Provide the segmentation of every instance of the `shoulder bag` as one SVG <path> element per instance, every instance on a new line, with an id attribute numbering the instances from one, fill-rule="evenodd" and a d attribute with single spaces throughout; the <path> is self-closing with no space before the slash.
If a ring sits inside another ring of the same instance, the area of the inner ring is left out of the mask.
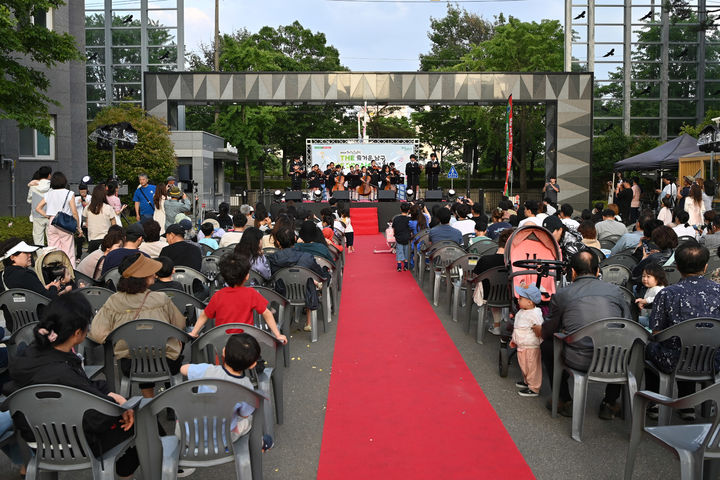
<path id="1" fill-rule="evenodd" d="M 77 221 L 72 215 L 68 214 L 63 211 L 67 202 L 68 197 L 70 192 L 66 194 L 65 200 L 61 209 L 54 217 L 51 223 L 51 225 L 55 227 L 68 233 L 73 234 L 77 231 L 78 226 Z"/>

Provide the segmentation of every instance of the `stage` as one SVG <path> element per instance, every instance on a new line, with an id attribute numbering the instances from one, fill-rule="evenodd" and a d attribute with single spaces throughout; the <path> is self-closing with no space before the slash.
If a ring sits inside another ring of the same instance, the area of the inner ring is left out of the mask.
<path id="1" fill-rule="evenodd" d="M 377 209 L 378 225 L 378 232 L 384 232 L 388 224 L 394 216 L 400 213 L 400 205 L 405 202 L 395 201 L 382 202 L 360 201 L 343 201 L 353 209 L 360 208 L 373 208 Z M 312 211 L 319 219 L 321 210 L 330 206 L 327 201 L 317 202 L 309 201 L 297 202 L 273 202 L 269 207 L 271 218 L 276 218 L 278 210 L 293 204 L 296 209 L 303 208 Z M 430 212 L 435 204 L 446 204 L 446 202 L 424 202 Z"/>

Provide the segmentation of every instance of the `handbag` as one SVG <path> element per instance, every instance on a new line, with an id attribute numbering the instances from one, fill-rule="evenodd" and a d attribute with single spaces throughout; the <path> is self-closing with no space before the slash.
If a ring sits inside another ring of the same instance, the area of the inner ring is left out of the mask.
<path id="1" fill-rule="evenodd" d="M 54 217 L 51 223 L 51 225 L 55 227 L 68 233 L 73 234 L 77 231 L 78 226 L 77 221 L 73 216 L 62 211 L 65 207 L 70 192 L 68 191 L 65 200 L 61 209 Z"/>

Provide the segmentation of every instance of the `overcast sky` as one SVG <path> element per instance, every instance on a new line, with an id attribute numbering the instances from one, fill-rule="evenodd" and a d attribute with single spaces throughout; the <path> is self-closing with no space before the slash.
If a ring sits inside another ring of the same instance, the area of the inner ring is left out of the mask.
<path id="1" fill-rule="evenodd" d="M 339 49 L 341 63 L 354 71 L 416 71 L 419 66 L 418 55 L 429 51 L 428 33 L 430 24 L 430 17 L 441 18 L 445 16 L 447 2 L 424 0 L 401 2 L 377 0 L 373 1 L 287 0 L 220 0 L 220 33 L 230 33 L 244 27 L 254 33 L 264 26 L 276 27 L 290 24 L 297 19 L 305 28 L 326 34 L 327 43 Z M 484 2 L 459 2 L 460 7 L 491 20 L 501 12 L 507 16 L 511 15 L 525 21 L 539 21 L 544 18 L 564 21 L 564 0 L 503 0 Z M 214 0 L 185 0 L 185 43 L 188 51 L 198 51 L 200 43 L 211 43 L 213 34 L 214 22 Z"/>

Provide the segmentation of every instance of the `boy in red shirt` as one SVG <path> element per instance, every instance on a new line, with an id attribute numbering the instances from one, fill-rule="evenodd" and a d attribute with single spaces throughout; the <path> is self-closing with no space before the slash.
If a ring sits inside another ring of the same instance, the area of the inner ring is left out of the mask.
<path id="1" fill-rule="evenodd" d="M 224 256 L 219 263 L 220 272 L 224 280 L 229 286 L 222 289 L 215 293 L 199 318 L 190 334 L 193 338 L 198 336 L 208 318 L 215 318 L 215 326 L 231 323 L 253 324 L 253 310 L 261 315 L 272 333 L 283 344 L 287 344 L 287 338 L 281 334 L 271 311 L 267 307 L 268 301 L 254 289 L 242 286 L 249 279 L 250 263 L 245 256 L 230 254 Z"/>

